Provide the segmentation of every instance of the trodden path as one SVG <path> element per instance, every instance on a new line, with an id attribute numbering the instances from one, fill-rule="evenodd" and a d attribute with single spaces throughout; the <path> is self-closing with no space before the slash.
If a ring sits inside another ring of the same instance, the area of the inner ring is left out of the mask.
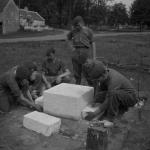
<path id="1" fill-rule="evenodd" d="M 66 36 L 68 32 L 69 31 L 64 31 L 64 33 L 63 34 L 55 35 L 50 35 L 37 37 L 33 37 L 17 38 L 1 39 L 0 38 L 0 43 L 11 43 L 20 42 L 35 41 L 42 41 L 57 40 L 66 40 Z M 150 32 L 130 32 L 128 33 L 102 33 L 94 34 L 94 37 L 99 37 L 112 36 L 127 35 L 150 35 Z"/>

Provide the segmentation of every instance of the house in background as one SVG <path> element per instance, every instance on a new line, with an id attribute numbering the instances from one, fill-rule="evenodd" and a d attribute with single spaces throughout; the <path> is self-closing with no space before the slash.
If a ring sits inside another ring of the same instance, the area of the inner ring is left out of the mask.
<path id="1" fill-rule="evenodd" d="M 15 0 L 0 0 L 0 35 L 1 33 L 3 34 L 7 34 L 9 33 L 18 31 L 20 27 L 19 20 L 19 10 L 14 1 Z"/>
<path id="2" fill-rule="evenodd" d="M 37 27 L 45 26 L 45 19 L 38 13 L 34 11 L 30 11 L 26 8 L 22 9 L 20 9 L 20 25 L 24 27 L 28 26 Z"/>

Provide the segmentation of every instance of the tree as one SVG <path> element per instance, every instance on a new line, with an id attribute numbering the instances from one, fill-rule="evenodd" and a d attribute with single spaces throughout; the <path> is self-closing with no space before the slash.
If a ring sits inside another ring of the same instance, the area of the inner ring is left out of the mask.
<path id="1" fill-rule="evenodd" d="M 47 3 L 48 4 L 43 5 L 43 8 L 39 11 L 41 11 L 41 15 L 45 18 L 46 22 L 48 25 L 58 27 L 59 25 L 58 19 L 59 17 L 59 12 L 57 11 L 58 9 L 56 4 L 54 0 L 53 2 L 52 0 Z"/>
<path id="2" fill-rule="evenodd" d="M 20 8 L 28 7 L 31 11 L 32 10 L 39 12 L 41 10 L 43 2 L 45 1 L 43 0 L 14 0 L 15 2 L 19 7 Z"/>
<path id="3" fill-rule="evenodd" d="M 106 7 L 102 5 L 97 5 L 99 6 L 96 5 L 92 7 L 91 10 L 90 14 L 91 20 L 92 23 L 96 25 L 100 25 L 105 23 L 106 11 Z"/>
<path id="4" fill-rule="evenodd" d="M 124 4 L 120 3 L 117 3 L 113 5 L 112 8 L 110 8 L 109 14 L 108 21 L 110 25 L 113 25 L 117 27 L 119 26 L 119 24 L 123 25 L 127 23 L 128 23 L 128 16 L 126 8 Z"/>
<path id="5" fill-rule="evenodd" d="M 135 0 L 131 7 L 131 11 L 130 9 L 131 15 L 131 22 L 134 24 L 140 24 L 140 25 L 144 24 L 150 26 L 150 0 Z"/>
<path id="6" fill-rule="evenodd" d="M 113 0 L 15 0 L 16 4 L 21 8 L 28 7 L 29 10 L 35 11 L 45 18 L 47 24 L 51 26 L 58 27 L 64 27 L 71 23 L 72 19 L 76 16 L 81 15 L 84 19 L 86 23 L 91 24 L 95 24 L 99 25 L 101 21 L 102 22 L 105 22 L 105 19 L 107 15 L 107 2 Z"/>
<path id="7" fill-rule="evenodd" d="M 106 23 L 107 13 L 107 4 L 109 1 L 113 1 L 111 0 L 91 0 L 90 11 L 89 15 L 91 24 L 93 24 L 98 25 L 98 26 Z"/>

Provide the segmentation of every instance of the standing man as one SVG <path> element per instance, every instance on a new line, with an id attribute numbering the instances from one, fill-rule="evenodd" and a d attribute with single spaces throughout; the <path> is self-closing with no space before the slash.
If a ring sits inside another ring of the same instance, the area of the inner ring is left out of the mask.
<path id="1" fill-rule="evenodd" d="M 90 85 L 93 85 L 95 88 L 95 103 L 101 103 L 100 109 L 94 114 L 92 115 L 96 115 L 103 112 L 108 118 L 112 118 L 119 115 L 119 114 L 123 114 L 124 112 L 128 110 L 128 108 L 134 106 L 137 102 L 137 98 L 136 93 L 137 93 L 135 89 L 132 85 L 130 81 L 123 75 L 121 74 L 117 71 L 113 69 L 109 68 L 106 67 L 103 63 L 99 61 L 87 60 L 87 61 L 84 65 L 83 69 L 84 75 Z"/>
<path id="2" fill-rule="evenodd" d="M 84 22 L 81 16 L 77 16 L 73 21 L 73 24 L 72 29 L 67 36 L 68 40 L 69 40 L 69 44 L 72 50 L 72 60 L 74 76 L 76 81 L 76 84 L 80 84 L 81 83 L 82 71 L 82 67 L 88 57 L 89 59 L 92 54 L 92 51 L 95 52 L 95 43 L 93 41 L 93 35 L 92 30 L 85 26 L 84 27 Z M 94 55 L 93 57 L 95 57 Z"/>

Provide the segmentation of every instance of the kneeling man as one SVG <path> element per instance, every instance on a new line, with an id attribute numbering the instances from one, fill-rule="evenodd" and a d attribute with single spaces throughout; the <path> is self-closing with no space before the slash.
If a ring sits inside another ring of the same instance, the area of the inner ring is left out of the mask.
<path id="1" fill-rule="evenodd" d="M 32 77 L 35 70 L 32 64 L 28 65 L 26 64 L 22 64 L 24 65 L 21 65 L 14 67 L 8 71 L 4 73 L 0 76 L 0 111 L 5 112 L 11 111 L 10 110 L 12 105 L 15 104 L 20 104 L 26 106 L 31 107 L 37 110 L 41 111 L 41 107 L 35 104 L 30 94 L 29 89 L 29 82 Z"/>

